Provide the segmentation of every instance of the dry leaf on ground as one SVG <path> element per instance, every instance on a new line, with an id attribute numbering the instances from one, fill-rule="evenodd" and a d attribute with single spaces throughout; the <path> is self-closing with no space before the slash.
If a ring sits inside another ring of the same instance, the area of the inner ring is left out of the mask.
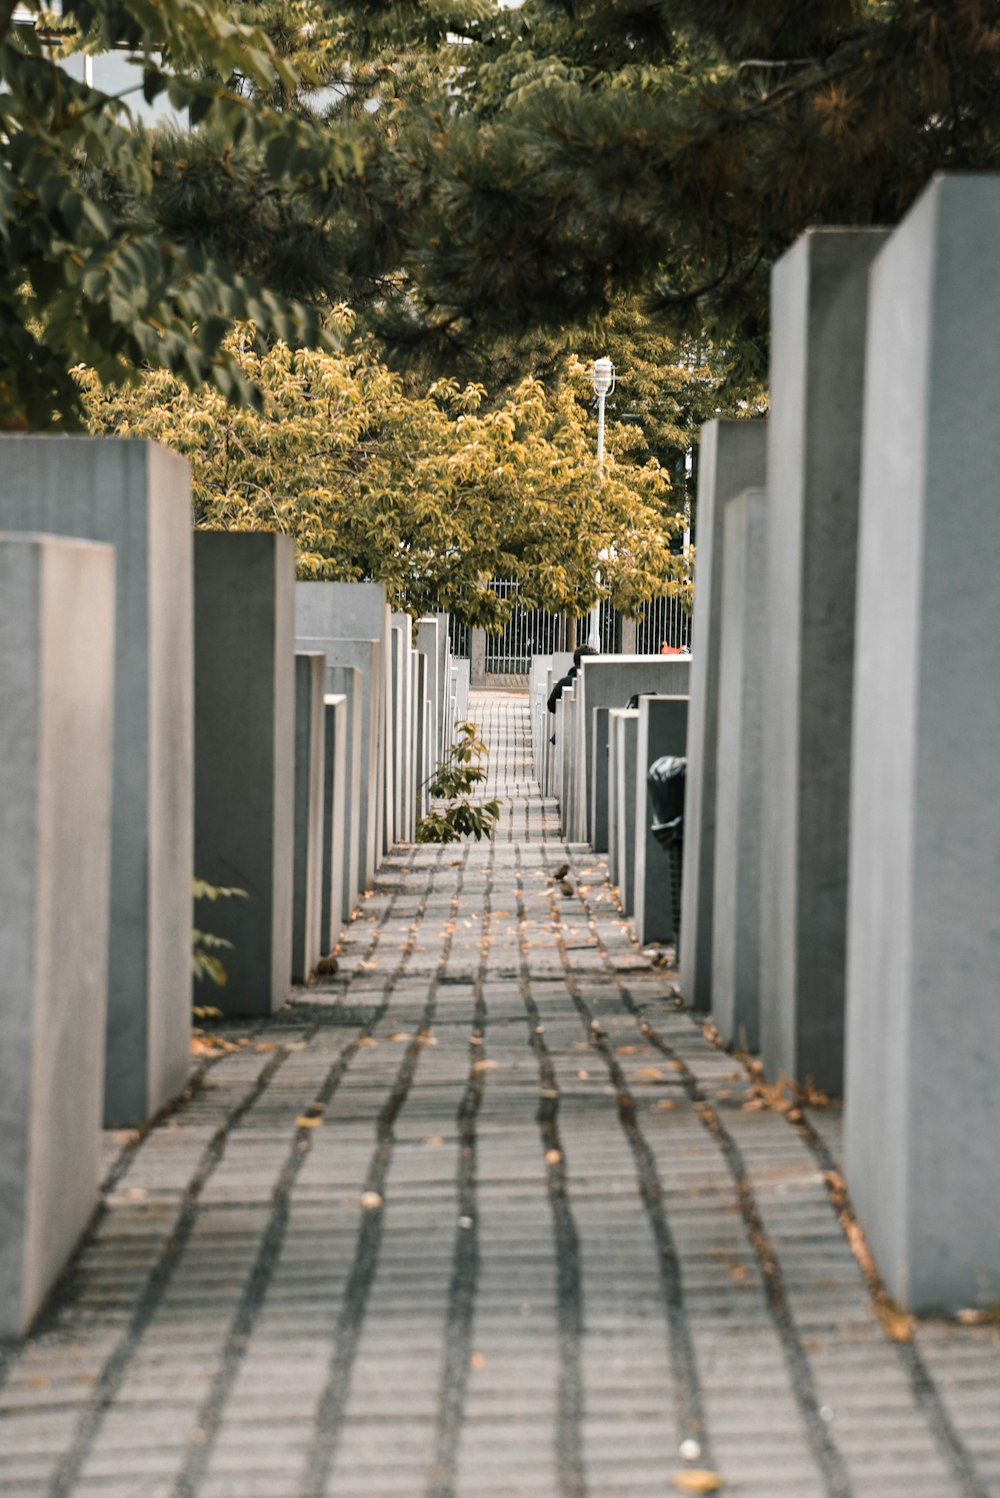
<path id="1" fill-rule="evenodd" d="M 671 1481 L 675 1490 L 684 1493 L 702 1494 L 718 1492 L 722 1487 L 722 1479 L 718 1473 L 705 1469 L 692 1468 L 677 1471 L 672 1476 Z"/>

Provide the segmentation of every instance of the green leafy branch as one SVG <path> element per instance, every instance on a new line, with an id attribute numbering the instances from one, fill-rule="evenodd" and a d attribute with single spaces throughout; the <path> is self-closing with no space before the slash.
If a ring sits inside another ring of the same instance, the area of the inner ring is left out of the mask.
<path id="1" fill-rule="evenodd" d="M 483 803 L 468 799 L 474 787 L 487 779 L 487 771 L 481 762 L 488 754 L 488 748 L 480 739 L 477 725 L 470 722 L 456 722 L 457 738 L 449 748 L 448 755 L 425 784 L 430 798 L 447 802 L 443 809 L 432 808 L 417 822 L 416 839 L 418 843 L 450 843 L 471 835 L 478 841 L 492 836 L 500 815 L 500 802 L 496 799 Z"/>
<path id="2" fill-rule="evenodd" d="M 193 978 L 198 981 L 206 977 L 220 987 L 224 987 L 229 979 L 223 961 L 215 954 L 222 949 L 233 949 L 233 942 L 211 933 L 193 929 L 191 958 Z M 247 898 L 247 892 L 241 888 L 215 886 L 196 877 L 192 882 L 192 893 L 195 900 L 206 899 L 213 902 L 222 898 Z"/>

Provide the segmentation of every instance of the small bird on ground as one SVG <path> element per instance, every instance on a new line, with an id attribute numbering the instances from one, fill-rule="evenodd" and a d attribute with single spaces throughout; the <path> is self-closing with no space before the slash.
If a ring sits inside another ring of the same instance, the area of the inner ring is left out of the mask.
<path id="1" fill-rule="evenodd" d="M 318 961 L 314 969 L 314 977 L 324 977 L 336 974 L 338 967 L 338 961 L 337 957 L 331 954 L 327 954 Z"/>
<path id="2" fill-rule="evenodd" d="M 570 866 L 568 863 L 564 863 L 554 870 L 552 876 L 553 880 L 563 880 L 569 872 Z"/>
<path id="3" fill-rule="evenodd" d="M 560 887 L 561 893 L 565 896 L 573 895 L 575 891 L 573 885 L 569 880 L 564 878 L 560 883 Z"/>

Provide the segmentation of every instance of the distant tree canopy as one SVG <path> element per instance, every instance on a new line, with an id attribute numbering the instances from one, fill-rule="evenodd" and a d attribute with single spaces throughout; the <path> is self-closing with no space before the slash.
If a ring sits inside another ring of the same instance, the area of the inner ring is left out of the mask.
<path id="1" fill-rule="evenodd" d="M 673 341 L 701 340 L 724 354 L 727 394 L 747 394 L 765 369 L 768 266 L 808 223 L 895 223 L 935 169 L 995 169 L 1000 163 L 1000 5 L 994 0 L 536 0 L 506 11 L 487 0 L 383 0 L 378 5 L 309 0 L 262 0 L 233 8 L 217 0 L 70 0 L 40 27 L 12 24 L 13 0 L 0 0 L 0 420 L 11 426 L 73 419 L 75 394 L 67 369 L 81 358 L 110 380 L 137 364 L 163 364 L 193 382 L 212 378 L 227 395 L 247 397 L 238 365 L 221 350 L 225 330 L 243 318 L 293 344 L 321 342 L 321 314 L 344 300 L 393 352 L 441 373 L 515 385 L 527 367 L 541 372 L 568 328 L 594 336 L 625 294 L 639 295 Z M 197 123 L 197 132 L 132 130 L 120 103 L 72 78 L 60 62 L 67 49 L 97 51 L 126 42 L 147 99 L 163 91 Z"/>
<path id="2" fill-rule="evenodd" d="M 593 558 L 604 549 L 603 582 L 618 605 L 632 611 L 652 592 L 687 588 L 685 562 L 676 556 L 685 457 L 703 420 L 760 408 L 766 367 L 768 273 L 774 260 L 808 224 L 896 222 L 935 170 L 1000 167 L 1000 0 L 531 0 L 509 11 L 488 0 L 383 0 L 375 5 L 312 0 L 63 0 L 61 14 L 15 24 L 12 0 L 0 0 L 0 430 L 73 425 L 158 435 L 192 455 L 202 522 L 291 529 L 310 575 L 382 577 L 404 607 L 450 606 L 474 622 L 496 621 L 501 604 L 483 589 L 491 571 L 520 577 L 530 598 L 547 607 L 585 606 L 594 593 Z M 597 497 L 586 363 L 608 352 L 623 376 L 610 414 L 608 471 Z M 118 99 L 84 82 L 79 58 L 124 48 L 135 64 L 135 86 Z M 127 108 L 137 96 L 165 98 L 192 127 L 142 128 Z"/>
<path id="3" fill-rule="evenodd" d="M 597 484 L 592 426 L 579 399 L 589 371 L 568 360 L 559 380 L 543 385 L 529 374 L 498 404 L 487 405 L 482 387 L 443 380 L 416 392 L 381 362 L 368 342 L 350 343 L 350 316 L 341 312 L 337 323 L 347 346 L 339 353 L 290 349 L 281 342 L 263 349 L 248 328 L 229 337 L 223 350 L 262 393 L 261 410 L 229 407 L 217 389 L 191 389 L 167 370 L 149 371 L 139 382 L 119 391 L 102 386 L 92 371 L 77 371 L 92 431 L 158 439 L 192 460 L 196 523 L 214 528 L 279 529 L 296 537 L 300 576 L 347 580 L 374 578 L 385 583 L 394 605 L 416 615 L 446 608 L 472 624 L 500 623 L 508 606 L 488 587 L 494 575 L 519 581 L 521 603 L 553 610 L 583 612 L 598 596 L 594 559 L 602 554 L 600 591 L 626 612 L 636 613 L 650 595 L 690 596 L 690 561 L 675 544 L 685 525 L 664 469 L 648 458 L 639 466 L 609 454 L 601 483 Z"/>

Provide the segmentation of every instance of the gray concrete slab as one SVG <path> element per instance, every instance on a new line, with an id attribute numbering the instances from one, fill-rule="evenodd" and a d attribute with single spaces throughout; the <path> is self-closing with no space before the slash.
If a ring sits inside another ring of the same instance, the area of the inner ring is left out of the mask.
<path id="1" fill-rule="evenodd" d="M 635 910 L 635 871 L 637 758 L 639 714 L 637 710 L 613 709 L 610 713 L 610 734 L 612 739 L 616 782 L 613 810 L 614 822 L 609 824 L 609 838 L 615 837 L 617 883 L 624 912 L 630 916 Z"/>
<path id="2" fill-rule="evenodd" d="M 682 907 L 684 932 L 680 955 L 680 989 L 689 1005 L 702 1012 L 713 1007 L 712 971 L 718 745 L 720 726 L 719 689 L 723 620 L 722 579 L 725 554 L 724 519 L 726 502 L 745 488 L 763 485 L 766 477 L 766 422 L 762 420 L 715 420 L 702 426 L 699 447 L 694 612 L 692 623 L 693 653 L 691 662 Z"/>
<path id="3" fill-rule="evenodd" d="M 691 663 L 689 658 L 624 655 L 582 657 L 580 673 L 575 682 L 576 698 L 581 707 L 576 726 L 576 740 L 574 756 L 575 796 L 581 813 L 576 828 L 578 840 L 589 841 L 591 837 L 590 816 L 590 788 L 592 783 L 594 760 L 593 737 L 593 709 L 599 706 L 624 707 L 633 694 L 640 692 L 658 692 L 670 695 L 688 695 Z"/>
<path id="4" fill-rule="evenodd" d="M 287 1000 L 292 964 L 295 726 L 294 634 L 295 553 L 292 538 L 268 533 L 197 531 L 195 538 L 195 873 L 211 884 L 245 890 L 247 898 L 198 903 L 194 923 L 233 944 L 222 956 L 229 980 L 221 990 L 206 980 L 196 986 L 197 1002 L 234 1014 L 270 1014 Z"/>
<path id="5" fill-rule="evenodd" d="M 779 260 L 772 274 L 771 402 L 768 429 L 768 607 L 765 654 L 761 893 L 761 1050 L 766 1072 L 774 1079 L 782 1073 L 832 1094 L 842 1091 L 845 989 L 848 823 L 859 483 L 869 264 L 885 240 L 884 230 L 810 230 Z"/>
<path id="6" fill-rule="evenodd" d="M 397 778 L 399 788 L 396 815 L 396 836 L 399 841 L 412 842 L 415 834 L 416 745 L 414 739 L 412 619 L 406 613 L 393 613 L 393 667 Z"/>
<path id="7" fill-rule="evenodd" d="M 322 954 L 323 852 L 326 753 L 324 708 L 326 655 L 316 652 L 297 652 L 295 659 L 295 731 L 292 980 L 303 983 L 309 977 Z"/>
<path id="8" fill-rule="evenodd" d="M 3 1016 L 0 1082 L 0 1338 L 16 1338 L 25 1332 L 96 1206 L 104 1091 L 110 889 L 115 610 L 115 556 L 111 546 L 41 536 L 0 534 L 0 933 L 0 1012 Z"/>
<path id="9" fill-rule="evenodd" d="M 426 783 L 431 773 L 429 762 L 430 757 L 426 726 L 428 709 L 427 690 L 428 657 L 422 650 L 414 650 L 413 659 L 413 732 L 416 746 L 415 759 L 415 814 L 417 821 L 425 814 L 427 807 Z"/>
<path id="10" fill-rule="evenodd" d="M 659 845 L 651 831 L 654 815 L 647 780 L 648 770 L 654 761 L 664 756 L 681 757 L 686 756 L 689 707 L 688 697 L 644 696 L 639 699 L 636 755 L 635 824 L 634 923 L 640 942 L 669 942 L 677 939 L 673 914 L 671 860 L 668 851 Z"/>
<path id="11" fill-rule="evenodd" d="M 346 714 L 344 775 L 345 793 L 342 890 L 343 898 L 343 920 L 348 921 L 357 905 L 360 891 L 364 884 L 364 870 L 361 858 L 361 834 L 363 818 L 361 800 L 362 741 L 362 718 L 364 699 L 363 673 L 357 667 L 331 664 L 327 657 L 325 685 L 328 694 L 344 697 Z"/>
<path id="12" fill-rule="evenodd" d="M 141 1123 L 180 1090 L 186 1076 L 191 1022 L 189 1001 L 193 811 L 193 630 L 190 476 L 186 460 L 151 442 L 100 438 L 26 435 L 0 438 L 0 530 L 51 532 L 116 546 L 116 676 L 111 917 L 106 1075 L 107 1120 Z"/>
<path id="13" fill-rule="evenodd" d="M 849 1189 L 883 1278 L 899 1302 L 922 1311 L 994 1307 L 1000 1300 L 1000 1182 L 996 1146 L 1000 1133 L 1000 945 L 996 915 L 1000 838 L 1000 680 L 998 676 L 1000 513 L 997 504 L 1000 440 L 996 406 L 1000 383 L 1000 292 L 994 255 L 1000 223 L 1000 177 L 939 177 L 920 197 L 873 265 L 865 408 L 851 809 L 846 1156 Z"/>
<path id="14" fill-rule="evenodd" d="M 596 852 L 608 852 L 608 774 L 609 742 L 608 707 L 598 707 L 593 710 L 594 716 L 593 736 L 594 746 L 594 773 L 592 777 L 591 842 Z"/>
<path id="15" fill-rule="evenodd" d="M 434 616 L 437 622 L 438 668 L 439 698 L 438 709 L 440 715 L 438 749 L 440 757 L 444 760 L 454 737 L 454 719 L 451 708 L 450 675 L 450 663 L 451 659 L 449 625 L 449 614 L 439 613 Z"/>
<path id="16" fill-rule="evenodd" d="M 324 694 L 324 794 L 321 931 L 320 941 L 322 954 L 326 955 L 335 947 L 350 910 L 345 911 L 345 870 L 347 862 L 347 790 L 349 707 L 346 694 Z"/>
<path id="17" fill-rule="evenodd" d="M 383 803 L 379 788 L 384 786 L 384 778 L 379 772 L 379 749 L 382 741 L 379 726 L 383 717 L 381 644 L 376 640 L 313 639 L 299 636 L 296 643 L 300 649 L 322 649 L 327 658 L 326 690 L 337 692 L 339 679 L 333 674 L 337 666 L 350 666 L 359 672 L 361 681 L 358 824 L 359 836 L 359 876 L 362 888 L 370 887 L 378 861 L 379 807 Z"/>
<path id="18" fill-rule="evenodd" d="M 328 669 L 337 664 L 352 665 L 362 671 L 364 686 L 362 710 L 360 855 L 364 888 L 369 886 L 382 854 L 385 833 L 387 779 L 385 757 L 388 752 L 388 701 L 389 667 L 387 656 L 391 649 L 389 614 L 382 584 L 347 584 L 305 581 L 296 585 L 296 649 L 324 652 L 328 659 Z M 336 691 L 335 683 L 328 677 L 327 690 Z"/>
<path id="19" fill-rule="evenodd" d="M 709 988 L 712 1016 L 723 1038 L 748 1052 L 759 1047 L 760 819 L 763 675 L 766 668 L 762 642 L 766 605 L 767 494 L 762 489 L 749 489 L 725 503 L 724 560 L 721 574 L 716 803 L 711 982 Z"/>
<path id="20" fill-rule="evenodd" d="M 442 644 L 440 640 L 440 625 L 437 616 L 420 618 L 417 623 L 417 649 L 426 656 L 425 679 L 425 699 L 430 707 L 432 726 L 432 736 L 428 747 L 433 763 L 428 764 L 426 776 L 433 773 L 441 756 L 441 734 L 440 727 L 443 715 L 442 697 L 444 689 L 441 667 Z"/>

